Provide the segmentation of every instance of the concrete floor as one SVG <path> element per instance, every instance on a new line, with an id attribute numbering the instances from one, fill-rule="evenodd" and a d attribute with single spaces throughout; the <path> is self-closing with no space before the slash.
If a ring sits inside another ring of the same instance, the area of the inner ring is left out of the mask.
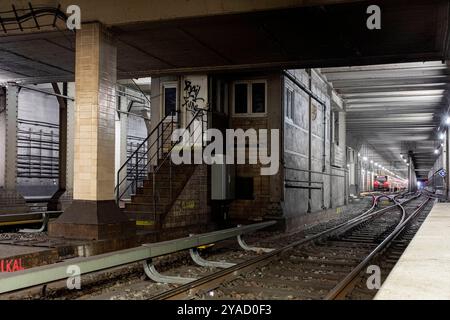
<path id="1" fill-rule="evenodd" d="M 450 299 L 450 203 L 440 203 L 435 205 L 431 212 L 410 244 L 386 280 L 376 296 L 374 300 L 437 300 Z"/>
<path id="2" fill-rule="evenodd" d="M 0 247 L 0 259 L 9 258 L 26 254 L 30 254 L 32 253 L 39 252 L 47 250 L 48 249 L 42 248 L 24 246 L 20 246 L 1 244 Z"/>

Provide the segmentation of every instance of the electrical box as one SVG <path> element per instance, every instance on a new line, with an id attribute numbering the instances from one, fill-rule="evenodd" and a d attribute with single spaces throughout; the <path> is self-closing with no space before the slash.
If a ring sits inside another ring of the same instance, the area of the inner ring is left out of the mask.
<path id="1" fill-rule="evenodd" d="M 235 166 L 230 164 L 225 164 L 225 155 L 215 155 L 214 159 L 223 164 L 212 164 L 211 169 L 211 200 L 231 200 L 235 198 Z"/>

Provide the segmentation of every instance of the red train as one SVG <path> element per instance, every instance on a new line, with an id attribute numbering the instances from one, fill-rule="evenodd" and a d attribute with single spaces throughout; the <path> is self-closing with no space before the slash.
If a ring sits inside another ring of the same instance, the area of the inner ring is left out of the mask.
<path id="1" fill-rule="evenodd" d="M 390 176 L 374 176 L 374 180 L 373 187 L 374 191 L 398 191 L 406 189 L 406 182 L 403 180 Z"/>
<path id="2" fill-rule="evenodd" d="M 388 180 L 388 176 L 375 176 L 374 179 L 374 183 L 373 185 L 374 191 L 389 191 L 390 189 L 390 184 Z"/>

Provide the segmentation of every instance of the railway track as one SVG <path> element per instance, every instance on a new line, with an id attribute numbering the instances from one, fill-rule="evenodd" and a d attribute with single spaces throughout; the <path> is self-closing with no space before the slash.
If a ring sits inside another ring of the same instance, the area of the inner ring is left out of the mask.
<path id="1" fill-rule="evenodd" d="M 212 260 L 233 262 L 237 265 L 226 269 L 205 268 L 192 265 L 188 255 L 178 254 L 158 265 L 158 269 L 166 274 L 199 279 L 185 285 L 159 284 L 143 279 L 140 263 L 99 273 L 83 276 L 83 291 L 68 291 L 64 288 L 51 289 L 51 285 L 47 288 L 46 295 L 29 296 L 26 298 L 63 299 L 309 299 L 342 298 L 340 293 L 335 297 L 329 297 L 330 293 L 342 286 L 345 296 L 354 299 L 368 299 L 375 293 L 365 287 L 364 273 L 362 269 L 356 272 L 359 263 L 373 259 L 382 269 L 383 278 L 387 275 L 420 225 L 421 220 L 429 210 L 416 210 L 419 205 L 423 204 L 422 208 L 427 209 L 425 203 L 430 204 L 425 196 L 409 196 L 408 200 L 398 195 L 376 195 L 371 206 L 361 206 L 360 212 L 318 226 L 304 232 L 268 237 L 264 232 L 253 238 L 253 242 L 263 246 L 271 243 L 275 250 L 269 253 L 236 251 L 233 242 L 228 241 L 207 249 L 201 254 Z M 374 250 L 397 229 L 403 222 L 405 225 L 385 249 L 385 254 L 381 255 Z M 417 219 L 406 221 L 414 211 L 421 214 Z M 353 274 L 349 281 L 342 282 L 349 274 Z M 378 261 L 380 255 L 386 259 Z"/>
<path id="2" fill-rule="evenodd" d="M 67 290 L 64 280 L 47 284 L 44 295 L 41 286 L 23 290 L 0 296 L 0 299 L 133 299 L 148 299 L 155 295 L 174 288 L 173 284 L 162 284 L 149 281 L 143 276 L 141 263 L 134 263 L 128 265 L 83 275 L 82 280 L 82 290 Z M 367 197 L 341 211 L 340 216 L 330 221 L 321 223 L 308 229 L 287 234 L 285 233 L 260 231 L 254 234 L 250 234 L 245 237 L 248 242 L 261 247 L 279 248 L 290 243 L 315 235 L 345 222 L 350 219 L 361 215 L 361 212 L 368 212 L 374 209 L 372 201 Z M 218 269 L 201 267 L 194 264 L 187 252 L 180 252 L 162 257 L 155 260 L 158 271 L 168 275 L 186 277 L 202 277 L 214 273 Z M 235 263 L 240 263 L 262 255 L 251 251 L 245 251 L 240 248 L 235 240 L 227 240 L 201 250 L 201 255 L 205 258 L 216 261 L 225 261 Z"/>
<path id="3" fill-rule="evenodd" d="M 417 195 L 407 200 L 390 198 L 397 204 L 380 210 L 369 210 L 360 216 L 340 225 L 303 240 L 291 243 L 270 253 L 256 257 L 232 267 L 203 277 L 198 280 L 154 296 L 152 299 L 316 299 L 370 298 L 377 292 L 369 289 L 365 285 L 365 269 L 368 265 L 381 266 L 383 277 L 387 275 L 419 227 L 421 222 L 432 207 L 430 198 L 422 195 Z"/>

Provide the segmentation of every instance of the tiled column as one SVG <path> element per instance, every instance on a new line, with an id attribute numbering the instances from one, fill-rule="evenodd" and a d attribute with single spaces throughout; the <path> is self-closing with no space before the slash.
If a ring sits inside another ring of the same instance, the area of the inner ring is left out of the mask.
<path id="1" fill-rule="evenodd" d="M 58 220 L 49 225 L 49 235 L 54 236 L 77 239 L 105 239 L 129 236 L 133 234 L 134 224 L 128 220 L 115 204 L 114 196 L 115 178 L 115 141 L 116 75 L 117 51 L 112 38 L 99 23 L 83 24 L 76 34 L 76 91 L 74 173 L 73 203 Z"/>
<path id="2" fill-rule="evenodd" d="M 0 177 L 0 214 L 24 213 L 29 211 L 24 199 L 16 190 L 17 174 L 17 134 L 18 112 L 18 100 L 19 88 L 13 84 L 9 84 L 6 88 L 0 88 Z"/>

